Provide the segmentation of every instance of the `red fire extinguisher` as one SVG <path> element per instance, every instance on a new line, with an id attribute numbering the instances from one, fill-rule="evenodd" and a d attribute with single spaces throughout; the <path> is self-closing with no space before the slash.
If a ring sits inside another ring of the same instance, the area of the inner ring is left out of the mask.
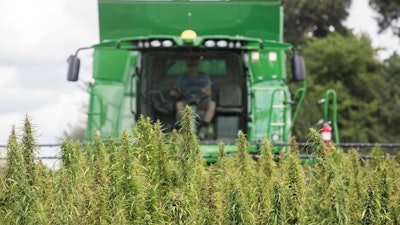
<path id="1" fill-rule="evenodd" d="M 325 143 L 326 147 L 325 149 L 327 154 L 329 151 L 329 149 L 331 141 L 332 134 L 332 130 L 331 126 L 327 123 L 324 123 L 320 130 L 321 132 L 322 141 Z"/>

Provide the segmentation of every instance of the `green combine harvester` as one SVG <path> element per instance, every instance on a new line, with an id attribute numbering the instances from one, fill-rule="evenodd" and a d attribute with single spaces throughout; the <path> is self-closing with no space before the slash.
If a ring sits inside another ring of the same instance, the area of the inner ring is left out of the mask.
<path id="1" fill-rule="evenodd" d="M 291 45 L 283 42 L 283 11 L 280 0 L 156 0 L 152 1 L 134 0 L 98 0 L 100 43 L 94 45 L 93 76 L 95 82 L 89 86 L 90 98 L 86 136 L 88 140 L 93 140 L 95 133 L 100 133 L 101 137 L 119 136 L 123 129 L 131 130 L 141 114 L 154 120 L 160 120 L 167 132 L 173 129 L 177 122 L 176 102 L 169 94 L 178 76 L 186 71 L 186 60 L 193 58 L 199 59 L 199 70 L 209 74 L 212 81 L 213 98 L 216 103 L 216 111 L 212 123 L 216 135 L 200 140 L 202 154 L 208 163 L 217 160 L 219 142 L 226 142 L 226 153 L 234 153 L 236 149 L 235 142 L 240 132 L 246 133 L 250 146 L 250 153 L 257 154 L 260 143 L 266 136 L 272 143 L 288 143 L 292 133 L 292 129 L 306 91 L 304 62 Z M 81 48 L 69 58 L 68 81 L 77 81 L 80 61 L 77 56 Z M 287 84 L 288 80 L 304 82 L 298 90 L 290 91 Z M 286 71 L 287 52 L 290 56 L 292 76 L 289 80 Z"/>

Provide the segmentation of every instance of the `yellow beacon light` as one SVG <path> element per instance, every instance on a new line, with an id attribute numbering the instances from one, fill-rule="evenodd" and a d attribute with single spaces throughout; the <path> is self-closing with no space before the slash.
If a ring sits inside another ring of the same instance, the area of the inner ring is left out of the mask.
<path id="1" fill-rule="evenodd" d="M 184 30 L 181 34 L 181 39 L 185 42 L 193 42 L 194 40 L 197 36 L 196 32 L 192 30 Z"/>

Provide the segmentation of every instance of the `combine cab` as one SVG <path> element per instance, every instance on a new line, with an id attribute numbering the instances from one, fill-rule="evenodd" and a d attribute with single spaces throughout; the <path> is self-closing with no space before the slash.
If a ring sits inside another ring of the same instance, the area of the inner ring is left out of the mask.
<path id="1" fill-rule="evenodd" d="M 90 85 L 90 99 L 86 139 L 92 139 L 97 131 L 103 137 L 118 136 L 123 129 L 131 130 L 140 115 L 148 116 L 154 120 L 159 119 L 167 132 L 173 129 L 177 123 L 176 100 L 169 93 L 179 75 L 187 72 L 186 61 L 193 58 L 199 59 L 198 70 L 209 74 L 212 81 L 212 97 L 217 106 L 212 125 L 215 131 L 214 135 L 200 141 L 202 154 L 210 162 L 215 161 L 218 153 L 218 142 L 222 141 L 228 144 L 226 147 L 227 153 L 236 151 L 234 143 L 240 131 L 245 133 L 251 145 L 250 153 L 258 153 L 257 144 L 266 137 L 274 142 L 287 143 L 290 137 L 293 123 L 301 104 L 296 104 L 294 110 L 294 100 L 302 100 L 305 93 L 305 85 L 292 95 L 287 86 L 286 67 L 286 51 L 291 54 L 292 81 L 305 81 L 304 63 L 302 57 L 297 55 L 291 45 L 282 42 L 283 11 L 278 0 L 185 1 L 179 0 L 163 1 L 99 0 L 100 43 L 92 46 L 94 53 L 93 76 L 95 83 Z M 73 81 L 78 80 L 79 63 L 78 52 L 69 58 L 68 80 Z M 197 111 L 201 118 L 203 112 Z"/>

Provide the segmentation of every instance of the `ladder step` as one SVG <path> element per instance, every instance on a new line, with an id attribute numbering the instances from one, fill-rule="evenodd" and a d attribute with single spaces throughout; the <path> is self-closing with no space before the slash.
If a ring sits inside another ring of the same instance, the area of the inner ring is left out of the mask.
<path id="1" fill-rule="evenodd" d="M 283 109 L 285 106 L 282 104 L 278 105 L 272 105 L 272 108 L 277 109 Z"/>
<path id="2" fill-rule="evenodd" d="M 275 122 L 271 123 L 271 126 L 279 127 L 280 126 L 284 126 L 284 123 L 282 122 Z"/>

